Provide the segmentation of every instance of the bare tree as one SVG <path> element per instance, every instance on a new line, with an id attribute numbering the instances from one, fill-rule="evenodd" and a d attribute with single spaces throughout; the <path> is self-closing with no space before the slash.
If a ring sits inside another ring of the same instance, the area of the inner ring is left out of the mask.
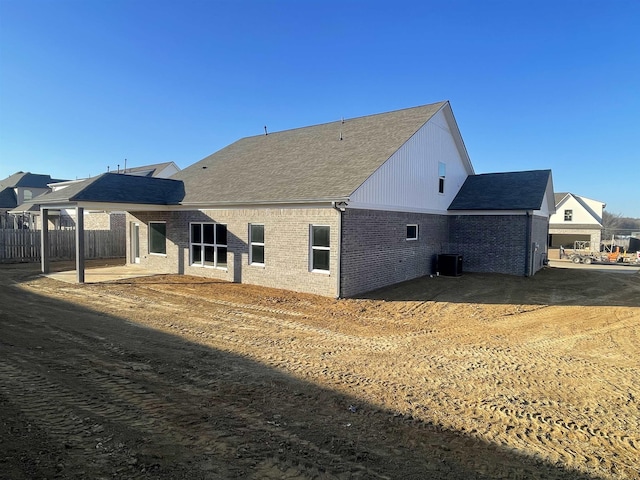
<path id="1" fill-rule="evenodd" d="M 603 214 L 603 223 L 604 229 L 603 234 L 604 238 L 610 238 L 614 235 L 630 235 L 634 232 L 640 231 L 640 219 L 624 217 L 620 213 L 614 214 L 604 211 Z"/>

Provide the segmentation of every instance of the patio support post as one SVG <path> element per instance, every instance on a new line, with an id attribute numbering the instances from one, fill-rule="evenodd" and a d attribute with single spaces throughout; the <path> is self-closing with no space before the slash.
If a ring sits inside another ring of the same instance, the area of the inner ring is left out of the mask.
<path id="1" fill-rule="evenodd" d="M 81 284 L 85 282 L 85 261 L 84 254 L 85 256 L 84 233 L 84 208 L 80 207 L 76 207 L 76 266 L 77 282 Z"/>
<path id="2" fill-rule="evenodd" d="M 48 274 L 50 270 L 49 259 L 50 254 L 49 251 L 49 238 L 48 229 L 49 225 L 48 218 L 48 208 L 42 208 L 41 211 L 42 226 L 41 229 L 41 270 L 43 274 Z"/>

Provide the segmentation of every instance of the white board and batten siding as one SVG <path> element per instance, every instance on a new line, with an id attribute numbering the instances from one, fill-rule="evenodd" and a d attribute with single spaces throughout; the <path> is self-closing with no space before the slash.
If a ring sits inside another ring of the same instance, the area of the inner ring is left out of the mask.
<path id="1" fill-rule="evenodd" d="M 603 211 L 605 204 L 599 201 L 576 195 L 568 194 L 556 207 L 556 213 L 550 217 L 550 223 L 554 224 L 577 225 L 592 225 L 595 227 L 601 227 Z M 565 221 L 565 210 L 572 210 L 572 217 L 570 221 Z"/>
<path id="2" fill-rule="evenodd" d="M 350 196 L 349 208 L 355 208 L 441 214 L 446 214 L 448 207 L 466 179 L 473 171 L 452 114 L 448 115 L 444 108 L 436 114 L 422 127 L 375 172 Z M 439 162 L 446 164 L 444 193 L 439 193 Z"/>

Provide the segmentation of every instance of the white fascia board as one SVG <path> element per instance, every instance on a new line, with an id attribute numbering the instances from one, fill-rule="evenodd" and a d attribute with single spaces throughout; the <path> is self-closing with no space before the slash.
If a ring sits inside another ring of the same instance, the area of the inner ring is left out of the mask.
<path id="1" fill-rule="evenodd" d="M 171 210 L 176 207 L 172 205 L 160 205 L 138 204 L 110 203 L 96 202 L 67 202 L 69 203 L 49 204 L 40 204 L 41 209 L 57 210 L 74 209 L 77 207 L 84 208 L 85 210 L 108 211 L 164 211 Z"/>
<path id="2" fill-rule="evenodd" d="M 450 131 L 454 139 L 454 141 L 459 151 L 461 157 L 469 170 L 469 175 L 475 175 L 474 167 L 473 166 L 461 133 L 449 102 L 447 101 L 442 110 L 449 125 Z"/>
<path id="3" fill-rule="evenodd" d="M 347 208 L 352 209 L 369 210 L 386 211 L 429 214 L 440 215 L 446 215 L 449 213 L 445 210 L 417 208 L 408 206 L 396 205 L 385 205 L 350 202 Z"/>
<path id="4" fill-rule="evenodd" d="M 241 203 L 237 202 L 219 203 L 193 203 L 183 204 L 176 206 L 172 206 L 172 210 L 180 211 L 189 210 L 209 210 L 254 209 L 285 208 L 289 209 L 314 208 L 331 208 L 337 204 L 346 204 L 350 200 L 347 198 L 341 198 L 339 199 L 327 199 L 308 201 L 264 202 L 253 202 Z"/>
<path id="5" fill-rule="evenodd" d="M 458 211 L 454 210 L 453 211 L 449 211 L 449 215 L 476 216 L 506 216 L 523 215 L 532 214 L 530 215 L 546 218 L 549 216 L 540 210 L 530 211 L 532 210 L 462 210 Z"/>

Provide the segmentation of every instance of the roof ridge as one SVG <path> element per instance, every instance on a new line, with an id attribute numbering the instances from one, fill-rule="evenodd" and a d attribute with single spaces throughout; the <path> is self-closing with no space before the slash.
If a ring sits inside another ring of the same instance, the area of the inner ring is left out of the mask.
<path id="1" fill-rule="evenodd" d="M 436 105 L 441 105 L 441 107 L 450 102 L 447 100 L 411 107 L 397 109 L 385 112 L 381 112 L 373 114 L 363 115 L 324 122 L 316 124 L 290 128 L 260 134 L 241 137 L 239 140 L 261 137 L 289 132 L 297 131 L 319 127 L 326 126 L 337 123 L 345 123 L 362 119 L 375 117 L 385 115 L 390 115 L 396 113 L 419 109 L 421 108 L 432 107 Z"/>

